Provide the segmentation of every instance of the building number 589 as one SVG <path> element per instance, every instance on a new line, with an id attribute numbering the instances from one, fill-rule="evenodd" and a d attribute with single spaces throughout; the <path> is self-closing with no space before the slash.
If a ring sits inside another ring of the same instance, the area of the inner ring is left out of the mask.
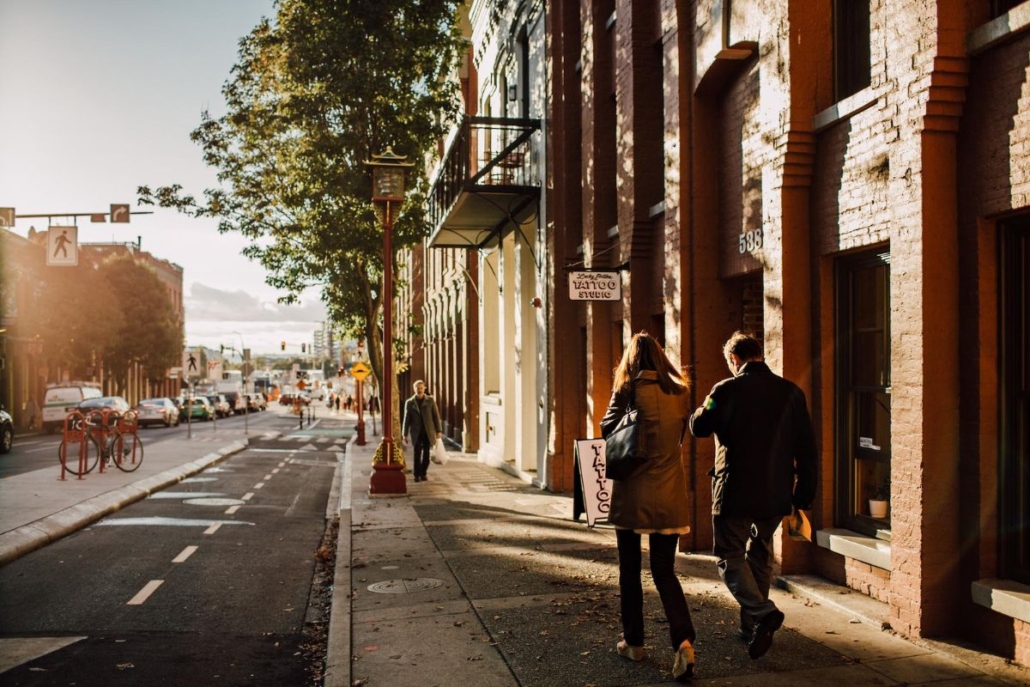
<path id="1" fill-rule="evenodd" d="M 762 248 L 763 238 L 761 229 L 756 229 L 739 235 L 738 240 L 738 249 L 740 254 L 747 252 L 753 252 Z"/>

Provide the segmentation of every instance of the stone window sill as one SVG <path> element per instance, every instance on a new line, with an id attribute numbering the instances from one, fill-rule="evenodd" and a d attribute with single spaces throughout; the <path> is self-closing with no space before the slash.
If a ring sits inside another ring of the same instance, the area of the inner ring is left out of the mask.
<path id="1" fill-rule="evenodd" d="M 971 32 L 968 41 L 968 52 L 972 56 L 982 53 L 1030 29 L 1030 3 L 1025 3 L 1014 8 L 1008 12 L 981 26 Z"/>
<path id="2" fill-rule="evenodd" d="M 971 586 L 973 602 L 1000 614 L 1030 623 L 1030 586 L 1009 580 L 991 578 L 974 581 Z"/>
<path id="3" fill-rule="evenodd" d="M 844 529 L 828 529 L 816 531 L 816 542 L 818 546 L 829 549 L 834 552 L 884 570 L 891 571 L 891 546 L 888 542 Z"/>
<path id="4" fill-rule="evenodd" d="M 812 126 L 814 132 L 818 132 L 831 126 L 875 105 L 879 97 L 878 93 L 870 86 L 841 100 L 814 116 Z"/>

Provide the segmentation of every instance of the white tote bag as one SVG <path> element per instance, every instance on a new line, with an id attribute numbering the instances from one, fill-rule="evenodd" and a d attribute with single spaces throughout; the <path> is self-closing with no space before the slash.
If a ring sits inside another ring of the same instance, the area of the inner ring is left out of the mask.
<path id="1" fill-rule="evenodd" d="M 444 446 L 443 439 L 439 439 L 434 446 L 431 457 L 432 462 L 441 465 L 447 464 L 448 456 Z"/>

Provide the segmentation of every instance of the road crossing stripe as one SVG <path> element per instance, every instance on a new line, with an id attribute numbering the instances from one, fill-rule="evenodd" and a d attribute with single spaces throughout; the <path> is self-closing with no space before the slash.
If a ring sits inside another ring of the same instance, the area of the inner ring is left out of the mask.
<path id="1" fill-rule="evenodd" d="M 203 534 L 206 535 L 212 535 L 221 527 L 222 523 L 214 523 L 205 530 Z"/>
<path id="2" fill-rule="evenodd" d="M 239 505 L 235 505 L 230 507 L 225 511 L 225 514 L 234 514 L 239 510 L 240 506 Z"/>
<path id="3" fill-rule="evenodd" d="M 143 589 L 134 596 L 131 600 L 127 602 L 127 605 L 141 605 L 163 584 L 163 580 L 152 580 L 145 585 Z"/>
<path id="4" fill-rule="evenodd" d="M 173 558 L 172 563 L 181 563 L 185 562 L 190 556 L 198 550 L 199 546 L 187 546 L 174 560 Z"/>

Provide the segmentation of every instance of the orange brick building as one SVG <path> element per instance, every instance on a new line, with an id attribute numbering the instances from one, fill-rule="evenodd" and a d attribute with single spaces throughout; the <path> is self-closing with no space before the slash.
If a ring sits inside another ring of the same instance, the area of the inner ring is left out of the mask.
<path id="1" fill-rule="evenodd" d="M 911 636 L 964 636 L 1030 664 L 1030 155 L 1030 3 L 983 0 L 552 0 L 548 5 L 547 186 L 549 440 L 543 482 L 554 490 L 572 489 L 572 440 L 595 434 L 610 392 L 611 373 L 631 332 L 648 328 L 691 373 L 695 404 L 728 372 L 720 354 L 722 342 L 738 327 L 761 335 L 769 365 L 805 388 L 820 439 L 822 460 L 813 545 L 779 540 L 782 571 L 816 573 L 888 603 L 890 625 Z M 683 445 L 696 526 L 685 547 L 704 551 L 711 546 L 709 478 L 714 445 L 702 440 Z M 622 302 L 575 302 L 568 299 L 563 273 L 570 268 L 624 268 Z M 868 502 L 888 491 L 890 510 L 878 517 Z"/>

